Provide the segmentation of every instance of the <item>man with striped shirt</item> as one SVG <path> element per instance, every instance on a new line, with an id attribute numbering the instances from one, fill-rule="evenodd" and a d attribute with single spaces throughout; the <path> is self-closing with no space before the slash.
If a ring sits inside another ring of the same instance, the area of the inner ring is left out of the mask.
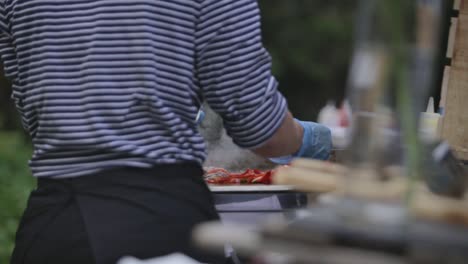
<path id="1" fill-rule="evenodd" d="M 256 0 L 0 0 L 0 53 L 7 77 L 11 80 L 13 89 L 12 97 L 21 116 L 25 129 L 30 133 L 34 147 L 34 152 L 29 164 L 34 177 L 38 177 L 38 187 L 32 193 L 18 231 L 12 263 L 114 263 L 124 255 L 148 258 L 180 251 L 202 261 L 220 262 L 195 250 L 189 243 L 190 231 L 195 224 L 217 218 L 208 189 L 202 179 L 201 165 L 205 158 L 204 142 L 197 130 L 195 118 L 202 101 L 206 101 L 223 119 L 226 130 L 236 144 L 265 157 L 283 157 L 273 160 L 282 163 L 298 156 L 327 159 L 331 147 L 330 132 L 316 123 L 295 121 L 287 110 L 286 101 L 277 90 L 277 82 L 270 73 L 271 61 L 261 42 L 259 11 Z"/>

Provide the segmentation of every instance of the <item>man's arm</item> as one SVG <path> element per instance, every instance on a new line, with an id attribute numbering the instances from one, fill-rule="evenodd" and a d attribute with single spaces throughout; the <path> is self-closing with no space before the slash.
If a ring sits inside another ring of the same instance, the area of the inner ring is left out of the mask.
<path id="1" fill-rule="evenodd" d="M 227 132 L 240 147 L 248 148 L 263 156 L 272 157 L 292 154 L 300 148 L 302 140 L 302 127 L 296 122 L 288 111 L 285 99 L 277 90 L 277 83 L 271 73 L 271 59 L 268 53 L 264 48 L 261 40 L 260 17 L 257 2 L 253 0 L 206 0 L 202 5 L 197 34 L 197 64 L 198 78 L 205 98 L 208 103 L 223 119 Z"/>
<path id="2" fill-rule="evenodd" d="M 9 30 L 7 18 L 7 8 L 4 0 L 0 0 L 0 62 L 3 62 L 4 70 L 5 74 L 10 80 L 14 80 L 17 75 L 17 66 L 16 55 Z"/>
<path id="3" fill-rule="evenodd" d="M 270 139 L 269 139 L 261 146 L 252 150 L 257 154 L 266 157 L 278 157 L 292 154 L 293 153 L 297 153 L 300 148 L 302 144 L 302 140 L 304 131 L 303 127 L 297 122 L 293 118 L 292 114 L 288 112 L 281 123 L 281 124 Z"/>

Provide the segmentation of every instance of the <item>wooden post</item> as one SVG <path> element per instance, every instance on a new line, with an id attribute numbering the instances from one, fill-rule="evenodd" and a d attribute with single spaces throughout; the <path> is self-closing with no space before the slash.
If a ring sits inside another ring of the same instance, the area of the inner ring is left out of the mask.
<path id="1" fill-rule="evenodd" d="M 446 68 L 444 79 L 446 80 L 445 85 L 442 90 L 443 94 L 441 104 L 444 108 L 444 113 L 441 126 L 441 137 L 449 142 L 458 157 L 464 160 L 468 160 L 468 0 L 454 0 L 454 9 L 458 11 L 458 18 L 452 18 L 452 20 L 447 53 L 447 57 L 451 59 L 451 64 L 450 68 Z"/>

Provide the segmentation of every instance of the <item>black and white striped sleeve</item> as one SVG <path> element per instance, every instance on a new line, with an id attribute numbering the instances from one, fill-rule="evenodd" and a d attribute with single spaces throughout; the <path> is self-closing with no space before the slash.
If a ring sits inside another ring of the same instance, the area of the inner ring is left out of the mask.
<path id="1" fill-rule="evenodd" d="M 0 0 L 0 61 L 3 62 L 6 76 L 12 80 L 16 77 L 17 73 L 17 66 L 15 53 L 10 34 L 8 29 L 7 14 L 4 1 Z"/>
<path id="2" fill-rule="evenodd" d="M 205 99 L 212 108 L 223 117 L 225 126 L 228 133 L 237 145 L 246 148 L 256 148 L 265 143 L 274 133 L 280 125 L 288 108 L 285 99 L 277 90 L 277 82 L 271 73 L 271 57 L 262 44 L 259 8 L 256 0 L 205 0 L 202 5 L 197 28 L 196 40 L 197 68 L 198 77 Z"/>

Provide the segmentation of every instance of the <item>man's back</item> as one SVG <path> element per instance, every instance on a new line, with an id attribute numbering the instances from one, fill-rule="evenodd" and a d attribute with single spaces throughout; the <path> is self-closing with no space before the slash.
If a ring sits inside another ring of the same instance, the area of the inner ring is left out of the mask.
<path id="1" fill-rule="evenodd" d="M 7 75 L 13 79 L 13 97 L 18 108 L 22 113 L 24 124 L 31 135 L 36 149 L 31 165 L 36 176 L 71 176 L 90 173 L 97 167 L 124 165 L 148 167 L 155 163 L 173 163 L 181 159 L 203 161 L 203 139 L 191 129 L 198 104 L 198 91 L 194 84 L 194 71 L 195 34 L 199 3 L 195 1 L 159 1 L 155 0 L 125 1 L 104 0 L 96 1 L 5 1 L 5 14 L 13 42 L 4 58 Z"/>

